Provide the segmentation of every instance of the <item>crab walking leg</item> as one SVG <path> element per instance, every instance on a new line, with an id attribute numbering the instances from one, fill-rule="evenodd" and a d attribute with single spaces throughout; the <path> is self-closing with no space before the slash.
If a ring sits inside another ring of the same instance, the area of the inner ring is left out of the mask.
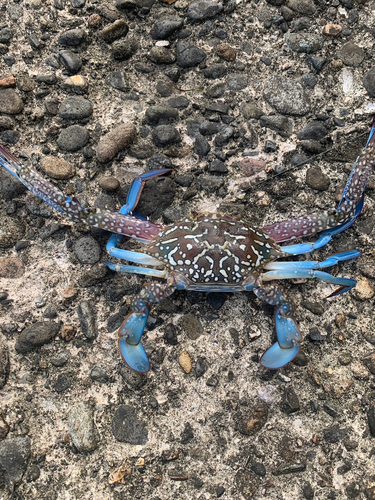
<path id="1" fill-rule="evenodd" d="M 92 208 L 84 208 L 76 198 L 71 198 L 67 196 L 55 186 L 44 178 L 36 171 L 29 167 L 20 165 L 12 154 L 7 151 L 4 147 L 0 145 L 0 164 L 9 172 L 20 181 L 33 193 L 58 211 L 68 216 L 71 220 L 91 226 L 98 227 L 119 234 L 128 236 L 143 242 L 147 242 L 157 235 L 161 231 L 161 226 L 148 221 L 140 220 L 130 216 L 104 210 Z"/>
<path id="2" fill-rule="evenodd" d="M 332 267 L 340 262 L 351 260 L 360 256 L 362 254 L 356 250 L 352 250 L 350 251 L 344 252 L 337 254 L 332 255 L 325 260 L 321 262 L 317 261 L 289 261 L 291 262 L 276 261 L 268 263 L 264 266 L 264 269 L 269 270 L 290 270 L 313 269 L 320 269 L 328 267 Z"/>
<path id="3" fill-rule="evenodd" d="M 352 224 L 359 213 L 363 205 L 362 196 L 370 176 L 375 163 L 375 120 L 374 120 L 366 146 L 355 162 L 354 166 L 347 183 L 341 200 L 337 209 L 332 209 L 319 213 L 315 213 L 266 226 L 262 229 L 277 242 L 287 241 L 296 238 L 307 236 L 337 227 L 347 223 Z M 312 249 L 318 248 L 327 243 L 323 243 L 318 246 L 314 246 Z M 342 229 L 337 229 L 340 232 L 350 226 L 347 226 Z M 304 253 L 311 250 L 305 250 L 301 253 Z M 338 234 L 334 231 L 331 235 Z M 330 235 L 328 231 L 325 235 Z"/>
<path id="4" fill-rule="evenodd" d="M 140 342 L 142 337 L 149 313 L 150 305 L 155 304 L 172 294 L 176 288 L 174 284 L 170 283 L 157 283 L 156 282 L 146 284 L 138 295 L 133 298 L 132 305 L 132 311 L 127 317 L 118 332 L 119 339 L 118 344 L 121 355 L 130 368 L 136 371 L 144 373 L 149 371 L 150 365 L 147 354 Z"/>
<path id="5" fill-rule="evenodd" d="M 276 306 L 275 311 L 275 318 L 277 338 L 277 342 L 270 347 L 262 356 L 260 362 L 263 366 L 269 369 L 278 369 L 288 364 L 299 352 L 302 339 L 301 333 L 295 320 L 292 316 L 294 315 L 295 309 L 294 303 L 288 298 L 283 287 L 275 284 L 266 284 L 268 285 L 255 286 L 253 290 L 256 296 L 271 305 Z"/>

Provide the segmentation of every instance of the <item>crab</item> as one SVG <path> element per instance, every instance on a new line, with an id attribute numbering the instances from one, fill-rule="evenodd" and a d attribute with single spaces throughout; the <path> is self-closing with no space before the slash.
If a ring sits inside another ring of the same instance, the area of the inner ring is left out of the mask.
<path id="1" fill-rule="evenodd" d="M 279 279 L 306 278 L 316 278 L 339 287 L 330 297 L 342 294 L 352 289 L 356 284 L 356 280 L 335 276 L 321 270 L 360 256 L 360 251 L 354 250 L 335 254 L 322 261 L 280 261 L 291 256 L 309 253 L 326 245 L 332 237 L 341 233 L 352 225 L 363 207 L 363 194 L 375 162 L 375 119 L 366 145 L 357 159 L 348 180 L 338 207 L 262 227 L 255 227 L 249 222 L 226 215 L 212 214 L 188 218 L 179 223 L 165 226 L 156 224 L 133 212 L 139 200 L 144 185 L 148 179 L 170 173 L 169 168 L 147 172 L 134 180 L 130 188 L 126 203 L 118 213 L 92 208 L 84 208 L 77 199 L 66 196 L 55 186 L 30 167 L 20 165 L 15 157 L 0 144 L 0 164 L 27 187 L 33 193 L 73 221 L 104 229 L 113 233 L 108 242 L 107 249 L 109 256 L 134 263 L 138 265 L 105 263 L 109 268 L 120 273 L 132 273 L 160 279 L 145 284 L 140 292 L 132 300 L 132 310 L 118 330 L 118 344 L 122 359 L 135 371 L 144 373 L 150 371 L 150 362 L 141 341 L 151 307 L 170 295 L 176 290 L 189 290 L 211 292 L 227 292 L 252 291 L 258 298 L 275 307 L 275 317 L 277 341 L 261 356 L 260 364 L 269 369 L 279 369 L 293 360 L 300 350 L 302 336 L 294 316 L 295 306 L 283 287 L 272 282 Z M 118 244 L 124 236 L 132 238 L 145 244 L 143 253 L 118 248 Z M 279 245 L 286 241 L 319 234 L 315 242 Z"/>

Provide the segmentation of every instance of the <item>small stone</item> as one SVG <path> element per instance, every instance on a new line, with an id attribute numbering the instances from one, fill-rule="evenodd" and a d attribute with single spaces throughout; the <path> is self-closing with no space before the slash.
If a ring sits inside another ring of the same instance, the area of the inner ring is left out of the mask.
<path id="1" fill-rule="evenodd" d="M 192 340 L 196 340 L 201 336 L 203 332 L 203 328 L 199 320 L 192 314 L 185 314 L 180 319 L 179 323 L 181 327 L 185 332 L 188 337 Z"/>
<path id="2" fill-rule="evenodd" d="M 227 73 L 227 67 L 225 64 L 217 63 L 213 63 L 204 70 L 204 74 L 205 78 L 210 79 L 219 79 L 226 75 Z"/>
<path id="3" fill-rule="evenodd" d="M 100 246 L 97 241 L 93 238 L 89 236 L 83 236 L 76 241 L 73 246 L 73 250 L 77 258 L 81 263 L 86 264 L 94 264 L 100 261 L 101 255 L 101 250 Z"/>
<path id="4" fill-rule="evenodd" d="M 84 337 L 89 340 L 94 340 L 97 338 L 98 334 L 97 318 L 96 309 L 90 301 L 83 301 L 77 306 L 77 311 L 80 323 L 81 330 Z"/>
<path id="5" fill-rule="evenodd" d="M 59 353 L 51 358 L 51 362 L 54 366 L 58 367 L 62 367 L 63 366 L 69 361 L 70 357 L 70 352 L 68 351 L 63 351 Z"/>
<path id="6" fill-rule="evenodd" d="M 236 59 L 236 50 L 232 47 L 230 45 L 224 44 L 220 44 L 215 47 L 215 51 L 218 56 L 228 62 L 233 61 Z"/>
<path id="7" fill-rule="evenodd" d="M 265 172 L 267 165 L 265 161 L 250 157 L 245 159 L 240 162 L 240 167 L 243 174 L 247 177 L 251 177 L 256 176 L 260 173 L 261 173 Z"/>
<path id="8" fill-rule="evenodd" d="M 66 120 L 81 120 L 87 118 L 91 116 L 93 112 L 93 106 L 91 102 L 82 97 L 74 96 L 65 99 L 60 106 L 58 112 L 60 117 Z"/>
<path id="9" fill-rule="evenodd" d="M 375 438 L 375 406 L 373 403 L 367 413 L 368 422 L 370 433 L 371 436 Z"/>
<path id="10" fill-rule="evenodd" d="M 5 216 L 0 219 L 0 248 L 8 248 L 13 246 L 23 237 L 25 230 L 24 226 L 19 219 Z"/>
<path id="11" fill-rule="evenodd" d="M 114 436 L 117 441 L 128 443 L 132 445 L 143 445 L 147 443 L 148 439 L 148 433 L 146 423 L 138 419 L 134 409 L 129 405 L 120 405 L 116 410 L 112 422 L 112 431 Z"/>
<path id="12" fill-rule="evenodd" d="M 79 28 L 75 28 L 77 29 L 72 29 L 65 32 L 60 35 L 58 40 L 60 45 L 67 46 L 71 46 L 76 47 L 82 44 L 86 37 L 85 31 Z"/>
<path id="13" fill-rule="evenodd" d="M 188 20 L 194 22 L 202 21 L 214 17 L 218 14 L 223 10 L 223 4 L 215 2 L 211 0 L 199 0 L 193 2 L 189 4 L 187 14 Z"/>
<path id="14" fill-rule="evenodd" d="M 322 49 L 324 40 L 321 36 L 311 33 L 307 33 L 292 33 L 286 36 L 286 41 L 289 46 L 291 50 L 297 53 L 304 53 L 309 54 L 314 53 Z"/>
<path id="15" fill-rule="evenodd" d="M 373 286 L 367 278 L 363 277 L 358 277 L 356 287 L 354 288 L 353 293 L 356 299 L 363 301 L 368 300 L 374 297 L 375 293 L 375 290 Z"/>
<path id="16" fill-rule="evenodd" d="M 28 326 L 22 331 L 17 339 L 15 346 L 16 351 L 20 354 L 26 354 L 43 345 L 47 343 L 51 342 L 58 333 L 60 328 L 60 324 L 50 321 L 46 322 L 37 322 L 32 324 Z"/>
<path id="17" fill-rule="evenodd" d="M 345 438 L 348 433 L 347 429 L 343 428 L 341 428 L 336 424 L 324 430 L 323 433 L 324 440 L 329 443 L 337 443 L 343 439 Z"/>
<path id="18" fill-rule="evenodd" d="M 14 279 L 22 277 L 25 271 L 24 265 L 22 261 L 18 258 L 8 257 L 10 258 L 4 257 L 0 259 L 0 278 Z"/>
<path id="19" fill-rule="evenodd" d="M 351 368 L 353 375 L 355 378 L 364 380 L 369 378 L 369 371 L 363 366 L 357 363 L 358 364 L 353 364 L 352 363 Z"/>
<path id="20" fill-rule="evenodd" d="M 102 177 L 99 181 L 99 186 L 106 191 L 110 193 L 114 192 L 120 187 L 120 183 L 117 178 L 110 176 L 105 176 L 107 177 Z"/>
<path id="21" fill-rule="evenodd" d="M 88 143 L 89 139 L 89 133 L 85 127 L 78 125 L 71 125 L 61 131 L 57 140 L 57 144 L 62 151 L 71 152 L 75 152 L 84 147 Z"/>
<path id="22" fill-rule="evenodd" d="M 65 68 L 70 74 L 75 74 L 79 72 L 82 66 L 82 62 L 78 55 L 73 52 L 69 50 L 63 50 L 59 52 L 60 61 Z"/>
<path id="23" fill-rule="evenodd" d="M 189 42 L 185 40 L 182 40 L 177 43 L 176 51 L 177 61 L 178 66 L 182 68 L 188 68 L 196 66 L 202 62 L 206 57 L 206 53 L 201 49 L 193 45 Z"/>
<path id="24" fill-rule="evenodd" d="M 280 405 L 280 407 L 281 411 L 288 415 L 289 415 L 296 412 L 300 410 L 300 405 L 298 397 L 294 390 L 293 386 L 289 386 L 285 388 Z"/>
<path id="25" fill-rule="evenodd" d="M 185 425 L 183 432 L 181 434 L 181 443 L 183 444 L 187 444 L 194 439 L 194 432 L 192 427 L 190 423 L 188 421 Z"/>
<path id="26" fill-rule="evenodd" d="M 172 123 L 178 121 L 179 115 L 178 110 L 162 105 L 154 105 L 156 106 L 151 106 L 146 110 L 145 117 L 145 123 L 146 123 L 152 126 Z"/>
<path id="27" fill-rule="evenodd" d="M 157 20 L 153 25 L 150 31 L 150 35 L 152 39 L 157 40 L 166 40 L 178 30 L 182 27 L 184 22 L 183 18 L 176 16 L 166 16 Z"/>
<path id="28" fill-rule="evenodd" d="M 91 15 L 90 16 L 88 19 L 88 26 L 96 29 L 100 27 L 102 23 L 102 19 L 100 15 L 96 13 Z"/>
<path id="29" fill-rule="evenodd" d="M 81 75 L 74 75 L 72 76 L 67 78 L 63 81 L 62 86 L 64 89 L 75 93 L 79 94 L 87 92 L 88 88 L 88 80 L 84 77 Z"/>
<path id="30" fill-rule="evenodd" d="M 65 180 L 74 177 L 76 173 L 76 170 L 74 164 L 68 162 L 63 159 L 53 156 L 44 156 L 40 161 L 40 166 L 43 171 L 50 177 L 54 179 L 63 179 Z"/>
<path id="31" fill-rule="evenodd" d="M 208 369 L 208 365 L 204 357 L 198 357 L 197 362 L 196 360 L 195 373 L 196 377 L 199 378 L 203 376 L 206 372 Z"/>
<path id="32" fill-rule="evenodd" d="M 22 100 L 16 90 L 9 88 L 0 89 L 0 112 L 5 114 L 14 115 L 21 113 L 23 111 L 24 105 Z"/>
<path id="33" fill-rule="evenodd" d="M 299 132 L 298 136 L 297 136 L 299 140 L 314 140 L 319 141 L 325 137 L 328 133 L 328 130 L 319 122 L 311 122 L 300 132 Z"/>
<path id="34" fill-rule="evenodd" d="M 310 187 L 317 190 L 322 191 L 326 191 L 330 185 L 330 181 L 329 177 L 325 175 L 322 171 L 320 167 L 311 167 L 307 170 L 306 177 L 306 184 Z"/>
<path id="35" fill-rule="evenodd" d="M 258 403 L 257 405 L 236 417 L 236 428 L 240 433 L 248 436 L 253 435 L 260 431 L 265 424 L 267 420 L 268 416 L 268 407 L 263 403 Z"/>
<path id="36" fill-rule="evenodd" d="M 16 81 L 13 75 L 8 75 L 0 79 L 0 88 L 16 87 Z"/>
<path id="37" fill-rule="evenodd" d="M 20 483 L 24 474 L 25 474 L 31 454 L 30 439 L 27 437 L 15 436 L 17 437 L 12 437 L 5 440 L 0 443 L 0 468 L 1 472 L 2 486 L 6 486 L 12 497 L 16 485 Z"/>
<path id="38" fill-rule="evenodd" d="M 67 374 L 63 373 L 62 373 L 60 374 L 59 374 L 54 384 L 54 389 L 57 393 L 61 393 L 66 391 L 70 388 L 72 384 L 72 380 L 71 379 Z"/>
<path id="39" fill-rule="evenodd" d="M 70 410 L 68 416 L 68 427 L 74 445 L 80 453 L 88 453 L 93 451 L 97 448 L 98 444 L 97 438 L 98 434 L 95 425 L 93 412 L 89 404 L 85 402 L 77 402 Z"/>
<path id="40" fill-rule="evenodd" d="M 129 28 L 123 19 L 118 19 L 113 23 L 109 25 L 105 26 L 101 32 L 101 35 L 104 41 L 110 44 L 116 40 L 127 35 Z"/>
<path id="41" fill-rule="evenodd" d="M 280 113 L 284 115 L 302 116 L 308 113 L 310 109 L 310 102 L 301 84 L 285 77 L 273 76 L 266 84 L 263 93 L 266 100 Z"/>
<path id="42" fill-rule="evenodd" d="M 74 327 L 72 326 L 64 325 L 61 329 L 60 335 L 62 339 L 66 342 L 70 342 L 74 337 L 76 333 L 76 331 Z"/>
<path id="43" fill-rule="evenodd" d="M 363 61 L 365 57 L 365 53 L 363 49 L 357 45 L 351 42 L 348 42 L 342 46 L 338 53 L 338 57 L 346 66 L 356 67 L 360 66 Z"/>
<path id="44" fill-rule="evenodd" d="M 227 84 L 229 89 L 235 91 L 239 91 L 245 89 L 248 85 L 248 79 L 246 75 L 234 73 L 232 73 L 228 75 L 227 80 Z"/>
<path id="45" fill-rule="evenodd" d="M 112 51 L 113 57 L 117 60 L 121 61 L 130 59 L 137 51 L 139 47 L 138 43 L 135 38 L 125 38 L 127 39 L 122 39 L 114 41 L 112 45 Z"/>
<path id="46" fill-rule="evenodd" d="M 276 115 L 272 115 L 268 116 L 263 115 L 260 118 L 261 125 L 265 127 L 275 131 L 282 137 L 290 137 L 293 132 L 293 125 L 292 121 L 288 118 L 284 116 Z"/>
<path id="47" fill-rule="evenodd" d="M 177 61 L 176 60 L 176 56 L 168 47 L 158 46 L 154 46 L 156 47 L 152 47 L 149 53 L 149 59 L 156 64 L 172 64 Z"/>
<path id="48" fill-rule="evenodd" d="M 336 37 L 340 35 L 342 31 L 342 29 L 341 25 L 329 23 L 323 27 L 323 34 L 327 36 L 329 36 Z"/>
<path id="49" fill-rule="evenodd" d="M 159 147 L 163 147 L 181 142 L 181 137 L 177 129 L 170 125 L 160 125 L 155 127 L 152 134 L 152 138 L 155 145 Z"/>
<path id="50" fill-rule="evenodd" d="M 184 351 L 180 354 L 179 359 L 179 364 L 186 374 L 188 374 L 191 372 L 192 368 L 192 364 L 191 359 L 189 355 L 186 351 Z"/>
<path id="51" fill-rule="evenodd" d="M 62 294 L 62 299 L 64 304 L 67 304 L 73 301 L 78 295 L 78 291 L 76 288 L 72 287 L 68 287 L 66 288 L 65 288 Z"/>

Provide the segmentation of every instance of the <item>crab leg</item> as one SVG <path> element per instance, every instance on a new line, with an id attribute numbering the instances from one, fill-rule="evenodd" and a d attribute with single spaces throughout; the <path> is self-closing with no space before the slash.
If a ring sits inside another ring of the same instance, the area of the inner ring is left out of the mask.
<path id="1" fill-rule="evenodd" d="M 132 311 L 127 317 L 118 332 L 119 339 L 118 344 L 121 355 L 130 368 L 136 371 L 144 373 L 150 371 L 150 365 L 147 354 L 140 342 L 144 331 L 149 313 L 150 306 L 159 302 L 173 293 L 176 287 L 172 282 L 168 283 L 157 283 L 156 282 L 146 284 L 138 295 L 133 298 L 132 305 Z"/>
<path id="2" fill-rule="evenodd" d="M 375 121 L 374 119 L 370 134 L 366 145 L 362 152 L 357 159 L 348 180 L 341 200 L 337 209 L 332 209 L 319 213 L 315 213 L 281 222 L 270 225 L 263 228 L 265 232 L 277 242 L 287 241 L 296 238 L 312 235 L 324 231 L 321 237 L 315 245 L 306 244 L 304 247 L 292 246 L 288 253 L 298 254 L 307 252 L 325 245 L 333 235 L 340 233 L 352 224 L 360 212 L 363 205 L 362 196 L 370 176 L 375 163 Z"/>
<path id="3" fill-rule="evenodd" d="M 295 311 L 294 303 L 288 298 L 283 287 L 275 284 L 266 284 L 268 285 L 255 286 L 253 290 L 256 296 L 271 305 L 276 306 L 275 313 L 275 318 L 277 338 L 277 342 L 270 347 L 262 356 L 260 362 L 263 366 L 269 369 L 278 369 L 288 364 L 298 354 L 302 340 L 301 334 L 295 319 L 292 317 Z"/>
<path id="4" fill-rule="evenodd" d="M 4 168 L 21 182 L 34 194 L 54 208 L 67 216 L 74 221 L 82 223 L 91 226 L 98 227 L 119 234 L 134 238 L 141 241 L 149 241 L 160 232 L 161 226 L 147 221 L 137 219 L 131 216 L 94 208 L 84 208 L 77 199 L 68 197 L 54 185 L 45 179 L 35 170 L 27 166 L 20 165 L 12 154 L 0 145 L 0 163 Z"/>

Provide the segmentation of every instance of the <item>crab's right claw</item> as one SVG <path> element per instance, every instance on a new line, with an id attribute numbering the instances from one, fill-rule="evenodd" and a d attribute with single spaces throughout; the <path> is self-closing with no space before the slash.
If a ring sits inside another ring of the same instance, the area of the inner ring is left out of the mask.
<path id="1" fill-rule="evenodd" d="M 121 326 L 118 332 L 119 339 L 118 344 L 121 355 L 130 368 L 138 372 L 145 373 L 150 370 L 150 363 L 148 357 L 144 348 L 140 342 L 144 331 L 149 312 L 148 306 L 142 312 L 133 312 L 129 314 L 124 322 Z"/>

